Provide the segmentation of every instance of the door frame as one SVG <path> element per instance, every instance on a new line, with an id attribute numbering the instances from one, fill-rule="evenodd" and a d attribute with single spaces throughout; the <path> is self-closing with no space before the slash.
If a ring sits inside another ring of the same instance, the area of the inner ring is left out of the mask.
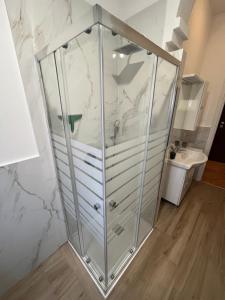
<path id="1" fill-rule="evenodd" d="M 215 116 L 214 116 L 212 125 L 210 129 L 209 136 L 206 143 L 204 150 L 205 154 L 208 156 L 211 150 L 216 133 L 219 123 L 222 113 L 225 103 L 225 79 L 222 87 L 222 91 L 219 97 L 220 100 L 216 107 Z M 200 167 L 196 177 L 196 178 L 199 182 L 202 178 L 205 168 L 206 165 Z"/>
<path id="2" fill-rule="evenodd" d="M 208 156 L 212 147 L 213 143 L 216 133 L 219 123 L 222 113 L 225 103 L 225 80 L 224 82 L 222 92 L 220 97 L 221 101 L 219 101 L 218 106 L 217 104 L 215 115 L 213 121 L 213 123 L 211 127 L 209 135 L 205 148 L 205 152 Z"/>

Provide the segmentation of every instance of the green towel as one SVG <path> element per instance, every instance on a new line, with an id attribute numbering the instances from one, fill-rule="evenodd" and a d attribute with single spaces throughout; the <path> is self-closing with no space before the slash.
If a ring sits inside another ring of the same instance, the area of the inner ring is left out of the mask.
<path id="1" fill-rule="evenodd" d="M 74 132 L 74 123 L 78 121 L 82 118 L 82 114 L 77 114 L 73 115 L 68 115 L 68 119 L 71 129 L 72 132 Z M 59 119 L 62 120 L 62 116 L 58 116 Z"/>

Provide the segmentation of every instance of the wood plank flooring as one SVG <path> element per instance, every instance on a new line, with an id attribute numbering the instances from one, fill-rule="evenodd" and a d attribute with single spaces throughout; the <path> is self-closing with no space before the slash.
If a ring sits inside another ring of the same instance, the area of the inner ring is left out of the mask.
<path id="1" fill-rule="evenodd" d="M 203 175 L 203 182 L 211 184 L 215 186 L 220 187 L 225 189 L 225 163 L 222 163 L 214 161 L 208 161 Z"/>
<path id="2" fill-rule="evenodd" d="M 211 300 L 225 300 L 225 190 L 202 183 L 194 183 L 179 208 L 166 202 L 162 203 L 156 228 L 115 288 L 108 299 L 113 300 L 188 300 L 192 299 Z M 40 300 L 44 299 L 69 300 L 99 300 L 103 299 L 77 258 L 66 243 L 42 265 L 10 290 L 1 300 Z"/>

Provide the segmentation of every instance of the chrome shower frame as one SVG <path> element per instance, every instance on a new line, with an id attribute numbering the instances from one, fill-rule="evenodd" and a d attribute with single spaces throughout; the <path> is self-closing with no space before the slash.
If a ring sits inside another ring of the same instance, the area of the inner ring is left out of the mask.
<path id="1" fill-rule="evenodd" d="M 173 87 L 172 97 L 170 111 L 171 122 L 169 137 L 167 142 L 169 143 L 173 126 L 173 116 L 178 98 L 183 60 L 182 62 L 161 48 L 141 34 L 105 10 L 100 5 L 95 5 L 87 14 L 71 25 L 69 29 L 37 53 L 36 59 L 40 70 L 40 61 L 51 53 L 57 53 L 61 47 L 67 44 L 71 40 L 75 38 L 95 25 L 103 26 L 109 29 L 132 42 L 145 49 L 150 53 L 156 54 L 157 60 L 159 57 L 169 62 L 177 67 L 177 77 Z M 117 282 L 141 248 L 145 241 L 151 233 L 151 231 L 139 247 L 137 244 L 138 222 L 136 224 L 135 244 L 134 253 L 132 253 L 123 261 L 114 281 L 110 283 L 109 288 L 104 290 L 103 292 L 104 286 L 108 287 L 107 245 L 107 226 L 105 226 L 104 237 L 105 280 L 104 284 L 100 282 L 96 279 L 96 272 L 86 265 L 79 255 L 78 255 L 82 263 L 90 274 L 103 296 L 107 297 L 115 286 Z M 105 158 L 104 109 L 104 94 L 103 71 L 103 50 L 102 33 L 99 29 L 99 49 L 100 83 L 100 94 L 101 116 L 102 145 L 103 161 L 103 170 L 105 170 Z M 165 172 L 162 172 L 160 188 L 156 209 L 153 227 L 157 219 L 157 214 L 161 198 L 161 190 Z M 106 223 L 107 218 L 106 207 L 105 186 L 103 187 L 104 199 L 104 219 Z M 78 200 L 75 198 L 75 206 L 79 211 L 78 204 Z M 154 93 L 152 92 L 150 96 L 150 103 L 152 103 Z M 140 207 L 141 203 L 139 203 L 138 215 L 139 219 L 141 210 Z M 68 145 L 71 144 L 67 133 L 66 138 Z M 64 123 L 66 123 L 66 115 L 63 116 Z M 143 194 L 143 183 L 142 181 L 141 194 Z M 79 228 L 81 225 L 79 219 L 78 221 Z M 143 173 L 144 175 L 145 168 L 143 168 Z M 45 99 L 45 95 L 43 91 L 43 96 Z M 105 177 L 104 171 L 102 176 Z M 75 174 L 73 174 L 74 179 L 75 181 Z M 145 150 L 145 157 L 146 155 L 146 148 Z"/>
<path id="2" fill-rule="evenodd" d="M 159 57 L 179 67 L 182 62 L 161 48 L 153 42 L 148 39 L 143 35 L 119 19 L 111 14 L 100 6 L 96 4 L 90 11 L 80 18 L 79 18 L 62 34 L 53 41 L 51 42 L 42 49 L 36 53 L 36 57 L 39 62 L 41 60 L 51 53 L 55 51 L 82 33 L 86 31 L 96 24 L 100 24 L 125 38 L 138 45 Z"/>

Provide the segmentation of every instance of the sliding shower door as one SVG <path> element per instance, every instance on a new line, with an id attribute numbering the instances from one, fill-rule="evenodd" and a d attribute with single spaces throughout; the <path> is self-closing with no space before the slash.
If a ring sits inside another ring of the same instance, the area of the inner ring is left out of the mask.
<path id="1" fill-rule="evenodd" d="M 71 175 L 70 168 L 69 146 L 67 142 L 66 133 L 67 120 L 63 116 L 61 97 L 59 88 L 58 75 L 55 62 L 55 55 L 53 53 L 41 60 L 40 64 L 47 107 L 49 123 L 50 133 L 53 149 L 56 165 L 58 180 L 65 213 L 69 239 L 76 251 L 81 255 L 81 240 L 78 223 L 79 213 L 76 209 L 74 198 L 73 179 Z"/>
<path id="2" fill-rule="evenodd" d="M 159 191 L 166 148 L 167 148 L 168 139 L 175 99 L 175 92 L 177 73 L 177 67 L 174 65 L 158 57 L 157 70 L 155 80 L 155 84 L 153 92 L 153 101 L 152 110 L 150 118 L 149 129 L 147 140 L 147 151 L 144 176 L 142 200 L 140 210 L 140 212 L 138 242 L 139 245 L 146 237 L 152 229 L 153 227 L 156 209 L 159 195 Z"/>
<path id="3" fill-rule="evenodd" d="M 134 252 L 136 247 L 136 243 L 139 207 L 141 199 L 141 188 L 142 184 L 145 153 L 146 136 L 151 107 L 151 92 L 155 69 L 156 57 L 144 49 L 122 37 L 103 27 L 102 32 L 103 71 L 104 109 L 105 149 L 105 177 L 106 211 L 107 219 L 106 224 L 107 236 L 108 280 L 114 279 L 122 265 L 129 259 Z"/>
<path id="4" fill-rule="evenodd" d="M 103 144 L 101 122 L 100 83 L 99 48 L 99 25 L 96 25 L 72 40 L 58 50 L 56 55 L 57 63 L 57 67 L 62 77 L 60 88 L 63 92 L 66 109 L 66 116 L 68 120 L 69 128 L 69 138 L 71 145 L 72 161 L 74 176 L 76 201 L 78 205 L 80 226 L 80 233 L 82 237 L 83 254 L 83 258 L 96 278 L 104 286 L 105 271 L 104 246 L 104 223 L 103 162 L 103 153 L 102 155 Z"/>

